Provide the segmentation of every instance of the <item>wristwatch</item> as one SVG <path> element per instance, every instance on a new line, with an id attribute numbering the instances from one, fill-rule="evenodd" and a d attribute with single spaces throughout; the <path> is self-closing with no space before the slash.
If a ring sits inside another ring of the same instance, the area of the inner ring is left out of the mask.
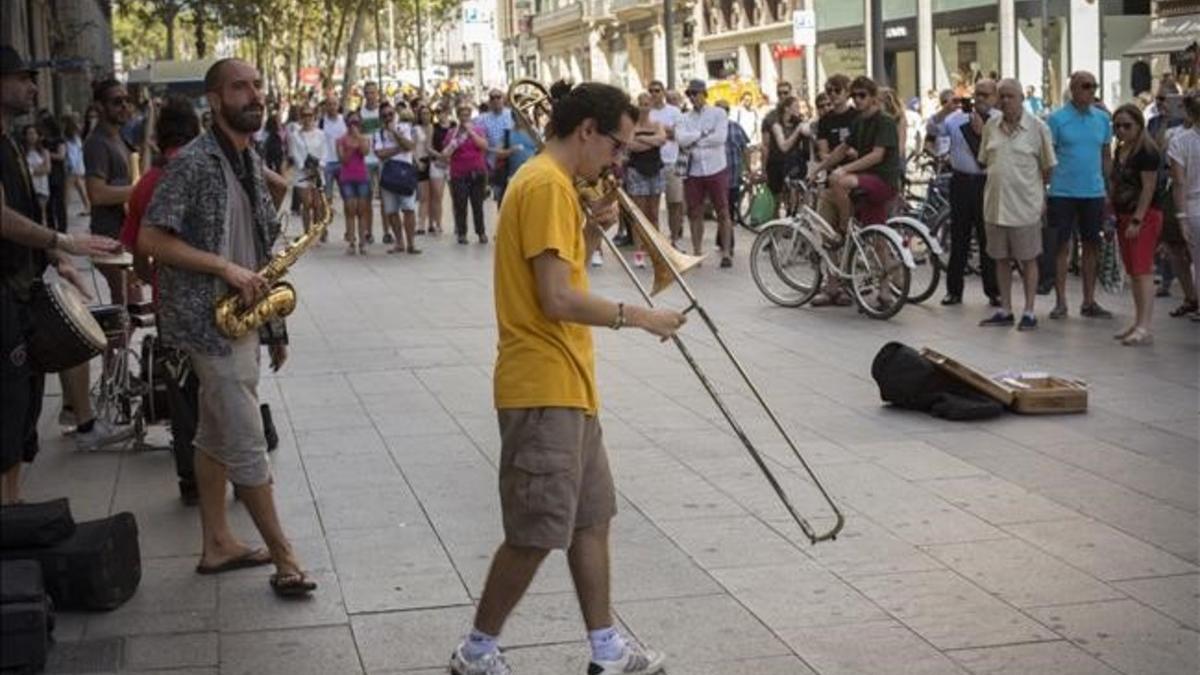
<path id="1" fill-rule="evenodd" d="M 625 320 L 624 303 L 618 303 L 617 307 L 618 311 L 616 316 L 613 321 L 609 325 L 609 327 L 614 330 L 618 330 L 624 326 Z"/>

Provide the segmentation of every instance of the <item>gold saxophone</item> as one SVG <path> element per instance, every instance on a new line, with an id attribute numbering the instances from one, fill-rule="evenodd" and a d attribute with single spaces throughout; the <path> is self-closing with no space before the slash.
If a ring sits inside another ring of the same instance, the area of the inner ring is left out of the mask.
<path id="1" fill-rule="evenodd" d="M 281 279 L 304 253 L 320 240 L 332 219 L 332 210 L 322 187 L 320 171 L 308 171 L 321 205 L 321 215 L 304 234 L 289 244 L 257 272 L 264 277 L 269 285 L 269 291 L 252 306 L 245 306 L 239 292 L 235 291 L 228 293 L 217 302 L 214 309 L 214 319 L 220 333 L 229 339 L 238 339 L 258 329 L 272 319 L 285 317 L 291 314 L 296 306 L 296 291 L 291 284 Z"/>

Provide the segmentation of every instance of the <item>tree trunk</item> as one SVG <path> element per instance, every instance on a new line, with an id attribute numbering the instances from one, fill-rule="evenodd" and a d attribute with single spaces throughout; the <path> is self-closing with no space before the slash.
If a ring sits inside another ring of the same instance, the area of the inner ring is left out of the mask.
<path id="1" fill-rule="evenodd" d="M 343 7 L 332 43 L 327 43 L 327 49 L 322 70 L 323 84 L 331 88 L 334 83 L 334 75 L 337 57 L 341 50 L 341 45 L 348 13 Z M 326 25 L 330 25 L 333 21 L 333 0 L 326 0 Z M 351 0 L 342 0 L 344 4 Z"/>
<path id="2" fill-rule="evenodd" d="M 301 81 L 301 70 L 303 67 L 303 48 L 307 15 L 306 5 L 302 5 L 300 9 L 299 16 L 296 27 L 296 39 L 293 62 L 295 75 L 292 88 L 294 90 L 299 90 Z"/>
<path id="3" fill-rule="evenodd" d="M 350 92 L 351 85 L 355 79 L 355 65 L 362 35 L 362 27 L 366 6 L 368 0 L 360 0 L 356 3 L 355 18 L 349 42 L 347 48 L 346 62 L 340 99 L 340 104 L 344 108 Z"/>
<path id="4" fill-rule="evenodd" d="M 171 60 L 175 59 L 175 23 L 178 11 L 177 9 L 168 9 L 163 14 L 162 19 L 166 28 L 166 59 Z"/>
<path id="5" fill-rule="evenodd" d="M 194 22 L 194 33 L 197 59 L 202 59 L 206 58 L 207 46 L 205 33 L 206 15 L 207 9 L 204 2 L 198 2 L 193 10 Z"/>

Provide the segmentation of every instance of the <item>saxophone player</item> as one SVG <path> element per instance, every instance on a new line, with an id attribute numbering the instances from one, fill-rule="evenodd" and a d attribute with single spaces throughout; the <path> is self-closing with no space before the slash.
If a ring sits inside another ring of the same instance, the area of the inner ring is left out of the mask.
<path id="1" fill-rule="evenodd" d="M 278 519 L 256 390 L 259 376 L 260 339 L 268 344 L 272 369 L 279 370 L 287 355 L 281 320 L 236 340 L 227 339 L 217 329 L 212 308 L 226 292 L 238 291 L 247 307 L 263 297 L 268 281 L 256 271 L 270 260 L 270 247 L 280 228 L 270 197 L 261 159 L 252 148 L 252 135 L 262 124 L 265 107 L 262 78 L 254 67 L 240 59 L 222 59 L 211 66 L 205 77 L 206 97 L 212 111 L 213 125 L 169 163 L 155 191 L 138 237 L 138 251 L 155 258 L 160 272 L 159 328 L 163 341 L 187 352 L 199 381 L 195 466 L 204 544 L 196 572 L 207 574 L 273 563 L 272 590 L 281 595 L 305 595 L 317 587 L 305 573 Z M 249 511 L 268 549 L 260 551 L 244 544 L 232 533 L 226 517 L 225 482 L 229 481 Z"/>

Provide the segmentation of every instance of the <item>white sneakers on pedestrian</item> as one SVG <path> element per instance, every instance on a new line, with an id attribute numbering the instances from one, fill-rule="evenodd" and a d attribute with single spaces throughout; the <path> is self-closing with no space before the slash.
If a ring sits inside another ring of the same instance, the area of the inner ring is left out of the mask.
<path id="1" fill-rule="evenodd" d="M 590 263 L 592 267 L 600 267 L 604 265 L 603 257 L 600 251 L 598 250 L 593 252 L 591 256 Z"/>
<path id="2" fill-rule="evenodd" d="M 467 660 L 463 653 L 463 645 L 460 644 L 453 653 L 450 662 L 450 674 L 455 675 L 511 675 L 512 671 L 501 652 L 497 651 L 487 654 L 474 661 Z"/>
<path id="3" fill-rule="evenodd" d="M 77 450 L 85 452 L 95 451 L 111 445 L 127 441 L 134 437 L 135 431 L 133 425 L 114 426 L 106 421 L 98 419 L 94 421 L 92 429 L 87 432 L 77 432 L 74 437 Z"/>
<path id="4" fill-rule="evenodd" d="M 628 644 L 622 657 L 614 661 L 593 661 L 588 665 L 587 675 L 650 675 L 661 673 L 665 662 L 665 657 L 662 653 L 652 650 L 642 650 L 632 644 Z"/>

